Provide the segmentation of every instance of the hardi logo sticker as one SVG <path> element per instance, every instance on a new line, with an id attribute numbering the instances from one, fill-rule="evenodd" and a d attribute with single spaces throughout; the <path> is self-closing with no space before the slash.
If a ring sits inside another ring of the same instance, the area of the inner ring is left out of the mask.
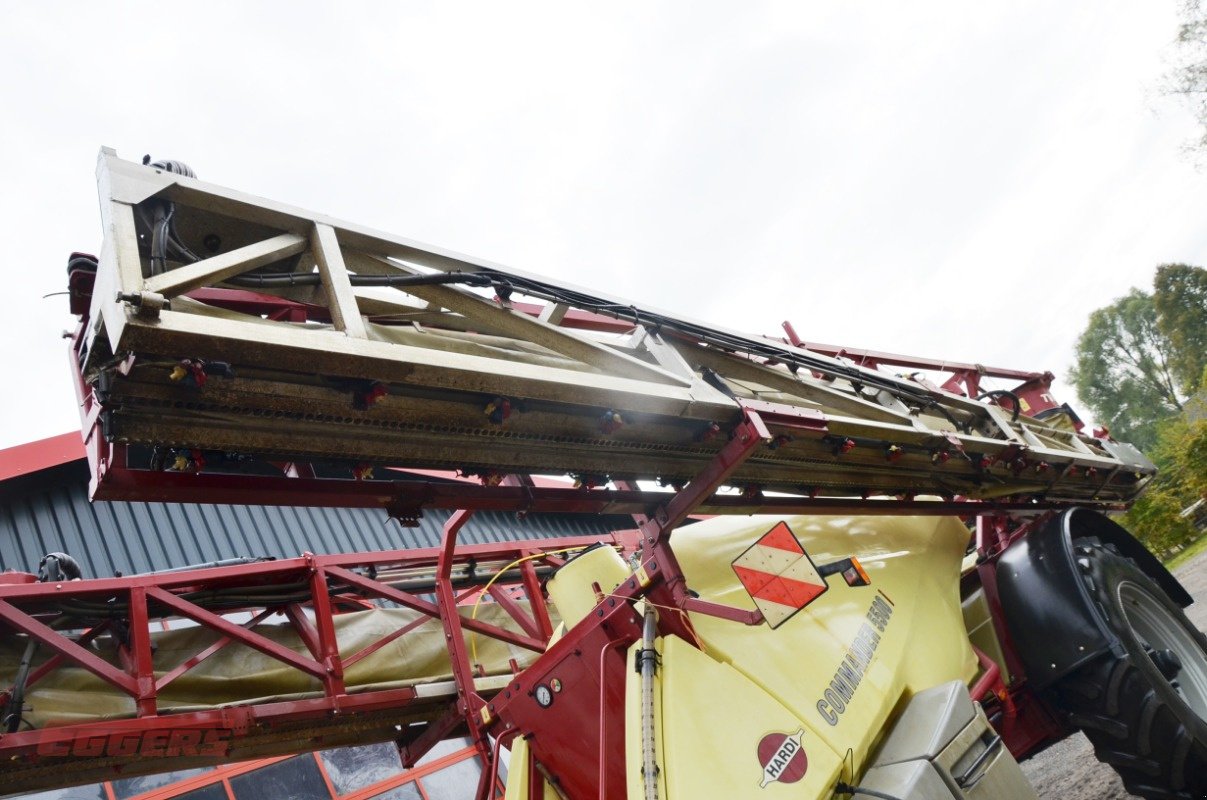
<path id="1" fill-rule="evenodd" d="M 795 734 L 771 733 L 762 738 L 757 749 L 758 759 L 763 768 L 763 775 L 759 788 L 765 788 L 772 782 L 791 783 L 799 781 L 805 776 L 808 765 L 807 756 L 802 744 L 804 729 L 799 729 Z"/>

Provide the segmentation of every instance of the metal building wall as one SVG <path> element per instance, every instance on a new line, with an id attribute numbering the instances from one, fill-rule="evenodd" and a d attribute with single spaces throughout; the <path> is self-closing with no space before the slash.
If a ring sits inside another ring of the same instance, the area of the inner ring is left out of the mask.
<path id="1" fill-rule="evenodd" d="M 89 503 L 87 496 L 87 466 L 81 460 L 0 482 L 0 570 L 34 571 L 45 552 L 64 551 L 78 559 L 86 578 L 145 572 L 240 556 L 294 557 L 308 551 L 321 554 L 435 546 L 447 512 L 426 512 L 418 528 L 403 528 L 379 510 L 116 502 Z M 630 518 L 622 516 L 532 515 L 520 520 L 513 513 L 479 512 L 462 531 L 458 540 L 467 543 L 593 534 L 633 526 Z"/>

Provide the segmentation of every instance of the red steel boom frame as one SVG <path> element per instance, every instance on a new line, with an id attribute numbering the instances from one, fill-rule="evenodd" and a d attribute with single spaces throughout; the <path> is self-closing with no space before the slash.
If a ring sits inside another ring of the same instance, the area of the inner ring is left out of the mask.
<path id="1" fill-rule="evenodd" d="M 693 513 L 953 514 L 977 518 L 980 571 L 991 606 L 997 603 L 991 567 L 997 555 L 1042 516 L 1069 504 L 1068 495 L 1015 493 L 986 499 L 844 496 L 802 486 L 800 495 L 774 494 L 748 484 L 738 493 L 721 490 L 757 452 L 793 441 L 829 448 L 831 418 L 809 406 L 733 397 L 733 424 L 712 424 L 719 444 L 673 492 L 644 489 L 630 481 L 562 488 L 535 485 L 530 476 L 485 474 L 479 483 L 324 478 L 315 463 L 273 462 L 280 474 L 226 474 L 209 470 L 133 469 L 133 448 L 106 435 L 102 388 L 83 374 L 97 330 L 89 310 L 103 309 L 107 325 L 154 336 L 157 315 L 176 297 L 266 320 L 332 323 L 339 333 L 358 332 L 364 314 L 350 288 L 334 223 L 283 207 L 259 208 L 258 201 L 131 165 L 108 167 L 116 155 L 101 154 L 107 257 L 139 293 L 92 298 L 94 272 L 70 273 L 72 311 L 81 315 L 71 354 L 95 499 L 378 507 L 407 524 L 429 509 L 452 510 L 438 548 L 289 560 L 121 578 L 46 584 L 24 575 L 0 584 L 0 625 L 53 653 L 26 677 L 28 688 L 57 670 L 85 669 L 133 701 L 130 718 L 0 734 L 0 769 L 6 791 L 21 791 L 154 771 L 369 741 L 397 740 L 408 767 L 441 739 L 465 729 L 487 765 L 476 795 L 482 800 L 496 794 L 499 750 L 520 736 L 528 740 L 531 774 L 545 776 L 563 796 L 610 798 L 624 782 L 623 653 L 642 636 L 638 598 L 660 609 L 658 631 L 695 642 L 691 615 L 712 615 L 754 626 L 762 615 L 693 598 L 670 545 L 670 533 Z M 1019 417 L 1058 410 L 1048 391 L 1053 376 L 803 342 L 785 322 L 791 347 L 871 369 L 883 365 L 946 373 L 939 386 L 919 377 L 915 384 L 1007 428 Z M 132 206 L 166 199 L 222 215 L 243 213 L 284 233 L 173 271 L 142 274 Z M 315 678 L 321 690 L 304 699 L 239 704 L 214 710 L 167 713 L 156 701 L 163 689 L 233 642 Z M 639 564 L 632 577 L 552 644 L 554 616 L 545 602 L 539 576 L 564 562 L 554 551 L 585 547 L 601 539 Z M 411 687 L 349 691 L 347 669 L 430 621 L 441 623 L 453 681 L 443 693 Z M 477 511 L 632 514 L 637 530 L 598 537 L 459 546 L 460 527 Z M 1141 462 L 1135 475 L 1083 443 L 1061 454 L 1063 467 L 1025 460 L 1022 446 L 994 440 L 985 444 L 1002 450 L 996 469 L 1026 470 L 1039 487 L 1075 470 L 1100 509 L 1138 489 L 1147 471 Z M 1005 741 L 1020 754 L 1064 733 L 1022 681 L 1006 688 L 997 666 L 982 658 L 986 671 L 972 689 L 996 714 Z M 215 285 L 309 246 L 317 254 L 328 305 Z M 618 367 L 632 386 L 635 375 L 661 375 L 669 386 L 707 381 L 707 358 L 725 350 L 710 344 L 692 349 L 706 365 L 657 366 L 592 342 L 542 329 L 545 344 L 564 354 L 593 354 Z M 544 307 L 500 300 L 508 312 L 479 317 L 513 330 L 530 328 L 535 316 L 543 326 L 627 334 L 637 325 L 559 301 Z M 352 653 L 341 653 L 334 632 L 338 614 L 385 600 L 421 616 Z M 485 267 L 356 228 L 338 227 L 347 242 L 370 250 L 355 256 L 367 276 L 404 268 L 376 257 L 422 254 L 436 269 Z M 156 674 L 152 656 L 151 623 L 180 617 L 213 632 L 217 639 L 165 674 Z M 513 662 L 509 679 L 486 681 L 466 636 L 487 636 L 539 654 L 526 669 Z M 267 592 L 291 586 L 292 599 L 213 610 L 193 598 L 235 587 Z M 496 626 L 462 614 L 464 602 L 486 588 L 483 564 L 503 573 L 489 593 L 515 627 Z M 794 379 L 769 373 L 783 353 L 755 357 L 744 339 L 725 363 L 774 387 Z M 554 672 L 566 679 L 554 725 L 534 699 L 534 688 Z M 910 416 L 854 395 L 833 398 L 854 415 L 872 408 L 908 433 Z M 255 624 L 280 612 L 300 644 L 297 651 L 255 632 Z M 467 320 L 489 301 L 441 289 L 431 306 L 467 308 Z M 126 378 L 138 357 L 115 346 L 98 371 Z M 990 376 L 1023 382 L 1012 390 L 991 393 L 992 414 L 973 404 L 983 399 L 981 379 Z M 425 570 L 423 591 L 397 585 L 402 570 Z M 888 441 L 878 452 L 876 468 L 895 464 L 903 449 Z M 90 644 L 112 642 L 118 663 L 100 658 Z M 1014 675 L 1022 674 L 1004 630 L 999 630 Z M 946 463 L 949 446 L 941 441 L 928 463 Z M 1105 498 L 1096 496 L 1118 476 L 1131 477 Z M 80 603 L 99 603 L 108 614 L 81 614 Z M 834 443 L 835 456 L 856 444 L 844 435 Z M 654 353 L 659 363 L 673 356 L 662 343 Z M 686 324 L 664 335 L 688 339 Z M 225 617 L 235 611 L 252 617 L 240 624 Z M 1077 467 L 1077 458 L 1109 469 Z"/>
<path id="2" fill-rule="evenodd" d="M 408 766 L 464 722 L 468 698 L 494 695 L 474 687 L 476 676 L 462 632 L 498 640 L 538 653 L 544 651 L 553 626 L 540 587 L 540 574 L 562 560 L 540 554 L 603 542 L 630 553 L 637 545 L 635 531 L 607 536 L 450 547 L 463 516 L 449 522 L 445 547 L 338 556 L 307 555 L 294 559 L 139 576 L 45 584 L 13 572 L 0 587 L 0 622 L 11 632 L 30 637 L 52 655 L 29 674 L 25 686 L 31 688 L 59 669 L 85 669 L 134 701 L 135 715 L 128 719 L 51 727 L 0 734 L 0 762 L 6 791 L 25 791 L 55 785 L 109 779 L 163 769 L 150 755 L 170 759 L 174 769 L 349 744 L 395 739 L 402 744 Z M 234 642 L 251 648 L 319 680 L 321 691 L 312 698 L 181 713 L 161 713 L 156 698 L 167 686 Z M 447 629 L 457 691 L 430 693 L 416 687 L 350 692 L 343 679 L 347 669 L 433 620 Z M 354 653 L 340 654 L 335 642 L 334 618 L 382 599 L 419 613 L 414 621 L 374 640 Z M 215 633 L 218 639 L 166 674 L 156 674 L 152 664 L 151 623 L 168 618 L 185 619 Z M 305 600 L 211 611 L 188 597 L 233 588 L 271 594 L 275 588 L 304 586 Z M 518 563 L 491 592 L 516 625 L 505 628 L 465 616 L 463 605 L 491 575 L 488 565 Z M 278 613 L 306 647 L 302 654 L 256 632 L 253 626 Z M 397 586 L 398 574 L 430 570 L 435 600 Z M 120 611 L 109 616 L 65 615 L 63 608 L 84 602 L 114 606 Z M 107 636 L 116 644 L 120 663 L 114 666 L 88 646 Z M 231 613 L 251 614 L 251 620 L 240 625 L 227 618 Z"/>
<path id="3" fill-rule="evenodd" d="M 369 741 L 396 740 L 409 767 L 440 740 L 467 728 L 486 765 L 477 798 L 494 796 L 500 749 L 521 735 L 529 742 L 532 769 L 553 777 L 566 796 L 606 798 L 624 782 L 623 701 L 624 651 L 641 637 L 641 620 L 632 603 L 641 597 L 672 613 L 660 614 L 659 631 L 694 642 L 691 614 L 713 615 L 753 625 L 763 621 L 758 613 L 718 605 L 691 597 L 669 542 L 671 531 L 712 498 L 741 462 L 772 439 L 760 412 L 749 409 L 709 468 L 675 494 L 617 490 L 542 490 L 519 478 L 494 487 L 454 486 L 445 503 L 458 496 L 465 507 L 448 519 L 440 548 L 348 556 L 312 556 L 266 563 L 134 577 L 47 584 L 24 582 L 0 585 L 0 621 L 56 654 L 28 677 L 32 685 L 55 669 L 85 668 L 134 700 L 138 711 L 132 719 L 56 727 L 0 735 L 0 758 L 9 786 L 21 790 L 128 775 L 159 768 L 147 755 L 167 757 L 176 768 Z M 156 692 L 231 642 L 242 643 L 321 680 L 322 696 L 182 714 L 159 714 Z M 597 610 L 549 646 L 553 623 L 537 575 L 538 564 L 553 568 L 564 562 L 550 551 L 586 546 L 599 540 L 634 555 L 641 565 L 632 578 L 599 603 Z M 636 531 L 599 537 L 485 545 L 457 545 L 457 535 L 475 507 L 504 508 L 523 509 L 641 508 Z M 349 693 L 342 679 L 346 668 L 408 633 L 425 620 L 439 620 L 445 631 L 455 691 L 436 699 L 409 688 Z M 992 666 L 974 689 L 1003 712 L 999 724 L 1011 749 L 1021 753 L 1062 734 L 1064 730 L 1022 684 L 1008 689 Z M 181 597 L 186 593 L 248 585 L 268 587 L 301 583 L 308 585 L 312 623 L 299 602 L 257 609 L 252 621 L 240 626 Z M 382 637 L 353 655 L 342 655 L 335 644 L 333 619 L 342 610 L 383 599 L 422 613 L 423 619 Z M 152 669 L 149 628 L 152 619 L 182 616 L 221 636 L 169 674 L 157 676 Z M 518 625 L 520 633 L 464 617 L 462 604 L 480 590 L 481 581 L 460 592 L 454 584 L 454 568 L 490 561 L 517 565 L 517 574 L 491 588 L 491 595 Z M 542 654 L 525 670 L 513 664 L 513 676 L 502 688 L 479 689 L 480 672 L 466 644 L 466 632 L 495 638 Z M 53 627 L 65 602 L 89 598 L 115 602 L 127 611 L 120 620 L 98 619 L 65 635 Z M 309 653 L 308 657 L 256 634 L 251 627 L 274 612 L 284 613 Z M 565 683 L 554 730 L 534 698 L 534 688 L 554 672 L 583 678 Z M 999 516 L 983 520 L 979 544 L 987 554 L 996 553 L 1027 528 Z M 390 585 L 389 572 L 420 567 L 431 569 L 434 601 Z M 128 626 L 129 637 L 117 643 L 122 662 L 117 667 L 97 657 L 86 645 L 104 635 L 120 639 L 118 622 Z M 265 496 L 233 487 L 245 478 L 232 477 L 232 491 L 242 498 L 263 501 Z M 576 494 L 579 499 L 564 501 L 546 492 Z M 347 488 L 375 483 L 341 481 Z M 280 478 L 283 485 L 307 480 Z"/>

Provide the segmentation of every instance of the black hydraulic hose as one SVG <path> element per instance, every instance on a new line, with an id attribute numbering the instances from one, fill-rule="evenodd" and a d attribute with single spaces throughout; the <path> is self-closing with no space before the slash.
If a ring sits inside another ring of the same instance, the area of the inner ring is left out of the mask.
<path id="1" fill-rule="evenodd" d="M 5 706 L 3 718 L 0 718 L 0 729 L 7 733 L 15 733 L 19 729 L 24 708 L 24 693 L 34 654 L 37 648 L 38 641 L 31 638 L 27 643 L 22 659 L 20 663 L 8 701 Z"/>
<path id="2" fill-rule="evenodd" d="M 178 255 L 182 256 L 182 260 L 186 260 L 190 262 L 196 262 L 202 259 L 191 251 L 177 236 L 174 227 L 171 223 L 171 214 L 175 212 L 173 208 L 173 212 L 169 212 L 169 217 L 167 230 L 169 243 L 176 251 Z"/>
<path id="3" fill-rule="evenodd" d="M 152 276 L 166 271 L 167 240 L 165 208 L 157 203 L 151 225 L 152 233 L 150 262 Z"/>
<path id="4" fill-rule="evenodd" d="M 168 270 L 167 262 L 170 256 L 183 263 L 193 263 L 201 260 L 177 235 L 174 224 L 175 204 L 171 202 L 159 202 L 154 205 L 154 211 L 150 225 L 151 229 L 150 262 L 152 276 Z"/>
<path id="5" fill-rule="evenodd" d="M 979 395 L 974 399 L 978 401 L 987 398 L 1008 397 L 1012 402 L 1012 415 L 1011 422 L 1017 422 L 1021 411 L 1021 400 L 1015 392 L 1007 390 L 990 390 Z"/>
<path id="6" fill-rule="evenodd" d="M 479 273 L 454 271 L 454 272 L 417 275 L 367 275 L 349 274 L 349 280 L 352 286 L 383 287 L 399 287 L 433 285 L 464 284 L 474 286 L 488 286 L 498 282 L 486 275 Z M 321 284 L 321 276 L 316 273 L 273 273 L 271 274 L 248 274 L 225 279 L 228 284 L 251 288 L 278 288 L 296 286 L 312 286 Z"/>
<path id="7" fill-rule="evenodd" d="M 184 566 L 169 568 L 134 574 L 139 576 L 172 573 L 196 570 L 265 562 L 275 560 L 273 557 L 265 556 L 252 557 L 248 556 L 236 557 L 192 564 Z"/>
<path id="8" fill-rule="evenodd" d="M 965 433 L 971 433 L 971 426 L 967 424 L 963 424 L 958 421 L 950 411 L 943 407 L 938 401 L 931 398 L 926 406 L 936 411 L 944 417 L 958 429 Z"/>
<path id="9" fill-rule="evenodd" d="M 308 584 L 296 583 L 259 587 L 239 586 L 222 589 L 182 593 L 180 598 L 211 611 L 238 609 L 254 606 L 275 606 L 312 600 Z M 78 618 L 124 619 L 128 614 L 128 607 L 124 602 L 92 603 L 85 601 L 67 601 L 57 607 L 62 614 Z M 414 594 L 430 593 L 436 589 L 435 578 L 418 577 L 393 581 L 383 581 L 387 586 Z M 451 585 L 457 589 L 485 585 L 491 576 L 484 574 L 478 575 L 462 574 L 451 577 Z M 507 582 L 519 581 L 523 576 L 522 570 L 512 569 L 497 576 L 496 580 Z M 552 574 L 553 567 L 541 566 L 535 568 L 535 575 L 542 580 Z M 254 563 L 262 559 L 230 559 L 234 563 Z M 145 575 L 172 573 L 180 570 L 170 569 L 155 573 L 141 573 Z M 180 569 L 205 568 L 211 566 L 202 564 Z"/>
<path id="10" fill-rule="evenodd" d="M 530 295 L 565 302 L 570 305 L 610 313 L 618 317 L 630 317 L 639 323 L 643 316 L 653 325 L 686 333 L 705 342 L 748 352 L 851 379 L 910 396 L 917 402 L 924 403 L 932 399 L 893 379 L 853 368 L 846 368 L 823 359 L 799 355 L 773 343 L 725 333 L 646 311 L 641 311 L 634 306 L 607 302 L 578 292 L 562 289 L 540 282 L 485 270 L 486 274 L 496 274 L 497 278 Z"/>
<path id="11" fill-rule="evenodd" d="M 638 325 L 643 320 L 656 327 L 679 331 L 705 343 L 772 359 L 798 367 L 814 370 L 885 390 L 902 400 L 922 408 L 934 408 L 960 430 L 967 433 L 971 430 L 970 424 L 960 422 L 931 395 L 919 391 L 913 386 L 891 377 L 794 352 L 775 343 L 723 332 L 646 311 L 641 311 L 634 306 L 607 302 L 585 294 L 536 281 L 485 269 L 483 273 L 495 276 L 497 281 L 507 283 L 514 289 L 531 296 L 612 315 L 617 317 L 632 318 Z"/>

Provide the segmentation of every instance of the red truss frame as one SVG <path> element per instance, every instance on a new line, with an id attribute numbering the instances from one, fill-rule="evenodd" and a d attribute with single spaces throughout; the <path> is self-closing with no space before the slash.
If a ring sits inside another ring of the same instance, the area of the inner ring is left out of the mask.
<path id="1" fill-rule="evenodd" d="M 100 404 L 75 370 L 94 493 L 98 499 L 378 507 L 401 519 L 414 519 L 426 509 L 453 509 L 439 548 L 341 556 L 316 556 L 223 568 L 71 583 L 0 585 L 0 624 L 53 650 L 54 656 L 31 673 L 26 684 L 35 684 L 56 668 L 83 667 L 134 700 L 137 714 L 124 720 L 55 727 L 0 735 L 0 773 L 16 792 L 159 769 L 147 754 L 169 756 L 174 768 L 371 741 L 398 740 L 408 767 L 441 739 L 466 728 L 487 765 L 476 797 L 490 797 L 502 747 L 521 735 L 529 744 L 531 775 L 549 776 L 566 796 L 609 798 L 624 784 L 624 653 L 643 633 L 634 603 L 643 597 L 662 609 L 657 632 L 695 642 L 691 614 L 713 615 L 748 624 L 761 624 L 761 615 L 692 598 L 669 543 L 670 533 L 692 513 L 763 513 L 955 514 L 980 516 L 978 545 L 986 560 L 980 569 L 991 604 L 998 603 L 991 568 L 996 556 L 1054 503 L 835 499 L 718 493 L 745 459 L 773 439 L 766 425 L 814 430 L 825 423 L 795 408 L 748 402 L 726 445 L 694 480 L 672 493 L 622 485 L 615 488 L 548 488 L 518 475 L 480 485 L 434 482 L 320 479 L 308 464 L 281 465 L 282 477 L 156 472 L 129 469 L 126 448 L 104 441 Z M 442 623 L 456 692 L 434 700 L 410 688 L 349 693 L 343 677 L 348 666 L 410 633 L 420 622 L 393 631 L 353 655 L 339 654 L 334 635 L 334 616 L 374 600 L 392 601 Z M 246 645 L 319 680 L 322 695 L 309 699 L 251 704 L 184 714 L 160 714 L 155 697 L 164 687 L 233 641 Z M 540 571 L 564 562 L 547 551 L 584 546 L 600 540 L 636 557 L 641 568 L 591 613 L 550 646 L 553 620 L 541 591 Z M 483 545 L 457 545 L 458 531 L 476 510 L 632 514 L 638 530 L 608 536 Z M 984 659 L 985 674 L 972 690 L 1001 716 L 998 724 L 1013 752 L 1022 753 L 1064 732 L 1024 684 L 1006 687 L 995 666 Z M 309 586 L 309 600 L 251 609 L 253 621 L 240 625 L 189 600 L 186 593 L 235 586 L 281 587 L 301 582 Z M 150 624 L 166 617 L 183 617 L 218 633 L 218 640 L 169 673 L 157 676 L 152 669 Z M 541 654 L 497 692 L 480 692 L 466 634 L 488 636 Z M 491 597 L 514 621 L 519 633 L 466 617 L 460 607 L 483 586 L 456 580 L 466 566 L 491 562 L 511 570 L 491 588 Z M 127 614 L 64 632 L 54 629 L 65 600 L 114 598 Z M 997 371 L 883 354 L 842 352 L 865 361 L 952 372 L 947 384 L 977 393 L 980 377 Z M 316 311 L 252 293 L 209 290 L 208 302 L 242 304 L 261 314 L 313 315 Z M 274 612 L 282 612 L 308 651 L 300 654 L 255 633 L 254 624 Z M 553 673 L 576 676 L 558 697 L 559 714 L 546 715 L 533 698 L 535 687 Z M 433 600 L 390 584 L 391 570 L 428 569 Z M 102 635 L 119 640 L 120 665 L 102 660 L 86 646 Z M 221 731 L 222 754 L 198 753 L 197 732 Z M 1022 372 L 1008 375 L 1041 390 L 1050 376 Z M 617 323 L 588 313 L 567 323 L 591 327 Z M 1021 674 L 1007 638 L 1002 638 L 1015 675 Z M 78 365 L 81 328 L 72 355 Z"/>
<path id="2" fill-rule="evenodd" d="M 134 701 L 135 715 L 128 719 L 50 727 L 0 734 L 0 773 L 9 792 L 114 778 L 161 769 L 149 756 L 168 757 L 176 769 L 355 743 L 398 739 L 408 766 L 463 723 L 467 697 L 479 698 L 474 682 L 480 667 L 470 662 L 466 634 L 491 638 L 538 653 L 545 651 L 553 625 L 539 585 L 542 574 L 563 561 L 545 552 L 603 542 L 629 553 L 637 546 L 637 532 L 597 536 L 330 556 L 306 555 L 294 559 L 130 577 L 55 583 L 12 583 L 0 585 L 0 623 L 7 631 L 34 640 L 52 656 L 30 672 L 24 686 L 28 690 L 59 669 L 83 668 Z M 322 689 L 311 698 L 182 713 L 160 713 L 156 697 L 170 684 L 233 642 L 244 645 L 317 679 Z M 433 696 L 414 687 L 349 692 L 344 680 L 345 670 L 430 621 L 439 621 L 451 634 L 449 650 L 457 687 L 457 695 Z M 420 613 L 418 619 L 373 641 L 355 653 L 339 653 L 335 637 L 334 618 L 382 599 Z M 217 634 L 216 640 L 167 673 L 156 673 L 152 665 L 152 625 L 169 618 L 186 619 Z M 207 592 L 236 588 L 271 594 L 278 586 L 296 593 L 300 584 L 306 597 L 292 602 L 211 610 L 191 598 Z M 492 597 L 515 623 L 513 630 L 468 617 L 464 605 L 498 569 L 508 569 L 491 588 Z M 256 632 L 255 625 L 278 613 L 307 648 L 302 654 Z M 108 604 L 120 610 L 109 617 L 66 616 L 62 608 L 83 602 Z M 103 637 L 111 637 L 120 659 L 114 665 L 87 646 Z M 412 582 L 417 574 L 431 576 L 422 592 L 398 587 L 401 572 Z M 228 618 L 232 613 L 251 613 L 251 620 L 240 625 Z M 0 694 L 0 706 L 8 700 L 11 688 Z M 446 542 L 455 541 L 455 521 Z"/>
<path id="3" fill-rule="evenodd" d="M 669 543 L 670 533 L 770 436 L 759 414 L 749 411 L 709 470 L 637 521 L 638 530 L 604 536 L 483 545 L 457 545 L 457 534 L 473 512 L 460 510 L 447 521 L 441 547 L 360 555 L 316 556 L 228 567 L 59 584 L 19 583 L 0 585 L 0 623 L 50 649 L 55 655 L 29 675 L 27 687 L 55 670 L 78 666 L 91 672 L 134 700 L 137 713 L 131 719 L 45 728 L 0 736 L 0 758 L 8 785 L 17 791 L 104 779 L 158 769 L 148 755 L 168 757 L 176 768 L 371 741 L 397 740 L 409 767 L 441 739 L 467 728 L 486 764 L 477 797 L 490 797 L 501 749 L 519 735 L 529 740 L 532 774 L 553 775 L 568 796 L 608 798 L 624 782 L 623 693 L 626 650 L 641 637 L 641 620 L 632 603 L 641 597 L 675 613 L 660 614 L 659 632 L 695 641 L 690 614 L 708 614 L 757 625 L 762 615 L 692 598 Z M 159 714 L 156 693 L 231 642 L 240 642 L 320 680 L 321 697 L 180 714 Z M 640 570 L 551 646 L 552 620 L 541 590 L 539 570 L 564 564 L 552 551 L 585 546 L 600 540 L 640 559 Z M 445 630 L 456 694 L 434 700 L 410 688 L 348 693 L 343 677 L 346 668 L 414 630 L 422 622 L 439 619 Z M 999 724 L 1012 750 L 1022 753 L 1063 732 L 1024 685 L 1006 688 L 994 667 L 972 689 L 1004 712 Z M 348 656 L 335 648 L 334 616 L 374 600 L 387 600 L 422 613 L 423 617 Z M 258 612 L 241 626 L 185 598 L 193 592 L 252 586 L 264 590 L 303 583 L 309 587 L 309 600 L 238 610 Z M 156 619 L 183 617 L 220 635 L 216 641 L 165 675 L 152 670 L 150 626 Z M 542 654 L 495 693 L 480 692 L 475 683 L 478 670 L 466 642 L 466 632 L 495 638 Z M 492 564 L 510 570 L 489 592 L 522 633 L 465 617 L 463 603 L 481 589 L 486 575 L 463 591 L 465 567 Z M 83 599 L 115 601 L 127 611 L 120 619 L 98 619 L 64 634 L 54 628 L 62 603 Z M 978 538 L 982 551 L 994 555 L 1026 530 L 1002 517 L 985 517 Z M 256 633 L 253 626 L 274 612 L 282 612 L 309 653 L 300 654 Z M 542 713 L 534 698 L 535 687 L 554 673 L 581 677 L 565 683 L 556 718 Z M 426 569 L 435 601 L 390 584 L 399 570 Z M 101 660 L 86 645 L 104 634 L 119 641 L 120 665 Z"/>

